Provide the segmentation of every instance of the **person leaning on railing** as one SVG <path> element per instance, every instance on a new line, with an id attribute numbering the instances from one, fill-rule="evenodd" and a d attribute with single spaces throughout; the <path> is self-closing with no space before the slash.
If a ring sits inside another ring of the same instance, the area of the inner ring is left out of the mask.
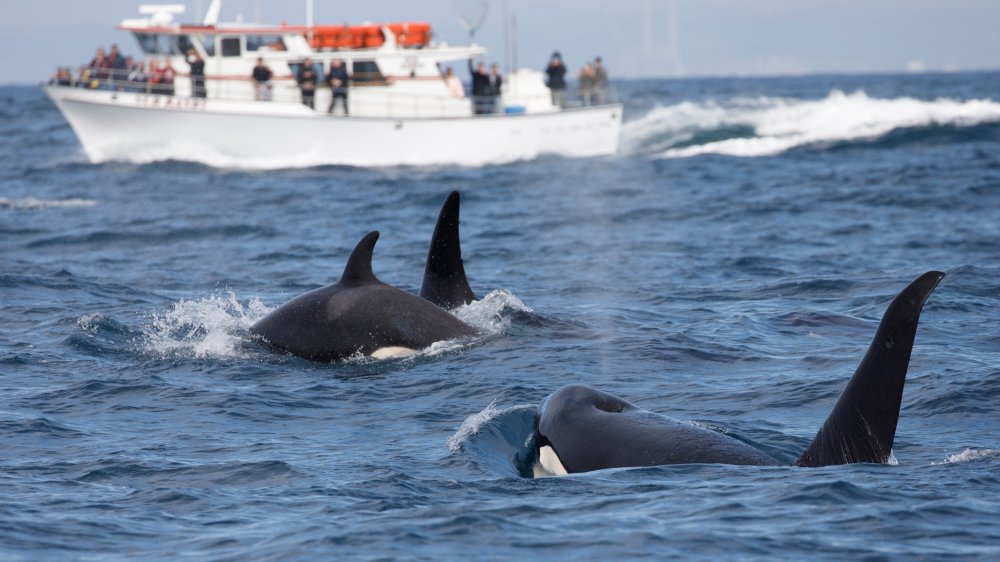
<path id="1" fill-rule="evenodd" d="M 49 81 L 49 84 L 63 86 L 72 86 L 74 82 L 70 70 L 66 67 L 59 67 L 56 72 Z"/>
<path id="2" fill-rule="evenodd" d="M 312 109 L 315 109 L 315 91 L 318 78 L 312 59 L 307 57 L 305 58 L 296 75 L 296 80 L 300 89 L 302 103 Z"/>
<path id="3" fill-rule="evenodd" d="M 254 81 L 255 91 L 255 99 L 259 101 L 271 101 L 271 80 L 273 73 L 269 67 L 265 63 L 263 58 L 258 58 L 257 63 L 253 70 L 252 77 Z"/>
<path id="4" fill-rule="evenodd" d="M 609 77 L 605 66 L 603 65 L 602 58 L 599 56 L 595 58 L 593 67 L 594 73 L 594 79 L 593 86 L 597 104 L 601 104 L 605 103 L 609 86 Z"/>
<path id="5" fill-rule="evenodd" d="M 595 74 L 593 66 L 589 62 L 584 64 L 578 76 L 578 80 L 579 88 L 582 99 L 584 105 L 591 105 L 595 82 Z"/>
<path id="6" fill-rule="evenodd" d="M 205 62 L 198 54 L 194 47 L 188 49 L 186 60 L 189 66 L 189 71 L 191 82 L 191 96 L 195 98 L 206 98 L 205 80 L 204 76 Z"/>
<path id="7" fill-rule="evenodd" d="M 141 60 L 134 63 L 127 77 L 128 87 L 130 91 L 139 92 L 146 92 L 148 85 L 148 77 L 145 71 L 144 63 Z"/>
<path id="8" fill-rule="evenodd" d="M 103 48 L 98 48 L 94 57 L 90 62 L 88 66 L 89 72 L 87 77 L 98 81 L 98 85 L 87 85 L 93 88 L 99 87 L 100 83 L 107 81 L 109 77 L 111 68 L 111 60 L 106 56 Z"/>
<path id="9" fill-rule="evenodd" d="M 328 112 L 332 114 L 336 103 L 338 99 L 342 100 L 345 115 L 349 115 L 348 104 L 348 91 L 350 80 L 346 66 L 341 59 L 337 58 L 332 61 L 329 74 L 327 75 L 326 80 L 331 89 L 331 101 Z"/>

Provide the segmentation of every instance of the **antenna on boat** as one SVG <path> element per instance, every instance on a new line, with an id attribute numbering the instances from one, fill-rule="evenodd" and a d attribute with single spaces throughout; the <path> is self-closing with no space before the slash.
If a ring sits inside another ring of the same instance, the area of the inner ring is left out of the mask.
<path id="1" fill-rule="evenodd" d="M 510 33 L 509 0 L 503 0 L 503 20 L 504 42 L 504 71 L 508 76 L 511 72 L 510 59 Z"/>
<path id="2" fill-rule="evenodd" d="M 208 26 L 213 26 L 217 24 L 221 14 L 222 4 L 222 0 L 212 0 L 206 13 L 203 21 L 203 25 Z"/>
<path id="3" fill-rule="evenodd" d="M 306 14 L 307 38 L 311 46 L 313 39 L 314 17 L 313 4 L 313 0 L 306 0 Z"/>
<path id="4" fill-rule="evenodd" d="M 456 14 L 462 26 L 468 31 L 471 43 L 474 39 L 475 33 L 485 20 L 489 10 L 488 3 L 484 0 L 455 0 L 455 6 Z"/>

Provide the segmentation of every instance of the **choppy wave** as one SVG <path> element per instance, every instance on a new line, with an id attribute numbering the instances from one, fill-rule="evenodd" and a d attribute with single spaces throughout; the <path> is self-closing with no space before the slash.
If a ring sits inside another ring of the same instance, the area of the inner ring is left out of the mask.
<path id="1" fill-rule="evenodd" d="M 91 207 L 97 205 L 98 201 L 90 199 L 78 198 L 57 199 L 51 200 L 28 197 L 19 199 L 0 198 L 0 208 L 7 208 L 19 210 L 30 210 L 56 208 Z"/>
<path id="2" fill-rule="evenodd" d="M 709 154 L 749 157 L 772 156 L 798 147 L 877 139 L 899 129 L 943 126 L 964 127 L 1000 121 L 1000 104 L 989 99 L 957 100 L 944 98 L 928 101 L 907 97 L 887 99 L 870 97 L 863 90 L 848 94 L 835 90 L 819 101 L 771 97 L 739 98 L 725 102 L 684 102 L 673 105 L 657 107 L 641 118 L 624 124 L 622 146 L 623 152 L 653 154 L 662 158 L 680 158 Z"/>

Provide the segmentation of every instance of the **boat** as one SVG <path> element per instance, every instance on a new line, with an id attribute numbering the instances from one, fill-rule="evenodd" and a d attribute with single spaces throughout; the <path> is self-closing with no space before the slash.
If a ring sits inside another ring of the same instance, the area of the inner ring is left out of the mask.
<path id="1" fill-rule="evenodd" d="M 41 86 L 76 134 L 89 161 L 96 163 L 119 160 L 191 160 L 213 165 L 244 167 L 276 167 L 330 165 L 369 166 L 488 165 L 531 159 L 547 154 L 569 157 L 593 157 L 616 153 L 622 120 L 622 105 L 614 102 L 554 104 L 541 72 L 523 67 L 505 74 L 499 96 L 488 99 L 488 111 L 483 111 L 480 101 L 449 88 L 445 75 L 448 68 L 463 72 L 472 59 L 486 55 L 486 49 L 478 44 L 454 45 L 433 39 L 432 27 L 425 22 L 365 23 L 358 25 L 268 25 L 219 22 L 222 0 L 213 0 L 201 24 L 183 24 L 174 20 L 186 10 L 183 5 L 141 5 L 139 19 L 125 19 L 116 28 L 133 33 L 145 57 L 171 64 L 177 75 L 168 89 L 148 81 L 130 81 L 119 73 L 96 74 L 85 68 L 73 81 L 60 79 Z M 331 89 L 321 82 L 333 64 L 344 64 L 350 73 L 349 116 L 339 106 L 330 114 Z M 321 79 L 315 91 L 314 106 L 305 105 L 296 75 L 308 58 Z M 257 84 L 251 77 L 259 58 L 272 72 L 270 80 Z M 202 78 L 191 78 L 189 55 L 205 61 Z"/>

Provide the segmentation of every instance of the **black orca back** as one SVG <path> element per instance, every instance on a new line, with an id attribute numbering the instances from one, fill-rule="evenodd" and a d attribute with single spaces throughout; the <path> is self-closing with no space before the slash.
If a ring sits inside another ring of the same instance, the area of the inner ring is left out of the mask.
<path id="1" fill-rule="evenodd" d="M 700 463 L 747 465 L 777 465 L 777 461 L 765 453 L 727 435 L 670 419 L 638 407 L 616 396 L 582 385 L 568 385 L 558 390 L 544 400 L 540 409 L 537 429 L 538 447 L 552 447 L 566 471 L 572 473 L 611 468 Z"/>
<path id="2" fill-rule="evenodd" d="M 356 355 L 369 355 L 380 349 L 397 347 L 415 350 L 422 349 L 435 342 L 475 335 L 475 330 L 445 310 L 424 299 L 383 283 L 375 277 L 372 268 L 372 254 L 380 233 L 376 231 L 368 234 L 359 242 L 350 257 L 338 282 L 303 294 L 282 305 L 251 326 L 250 331 L 273 348 L 315 361 L 337 361 Z"/>

